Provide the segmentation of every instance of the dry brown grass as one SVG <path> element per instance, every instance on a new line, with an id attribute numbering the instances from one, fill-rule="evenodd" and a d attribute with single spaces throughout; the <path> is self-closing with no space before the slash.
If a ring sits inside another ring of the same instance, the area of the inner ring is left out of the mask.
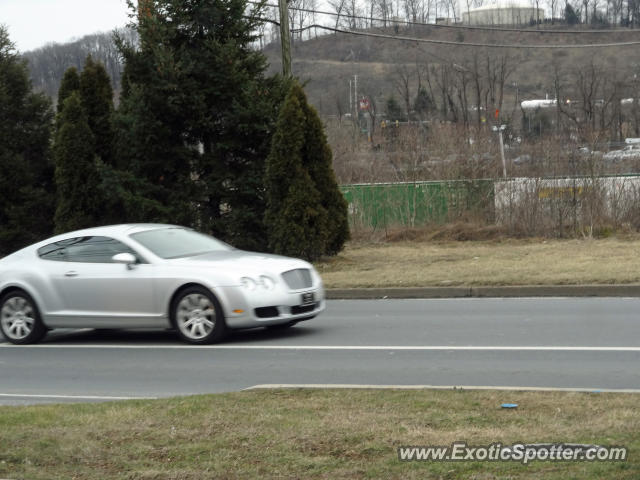
<path id="1" fill-rule="evenodd" d="M 316 264 L 328 288 L 433 286 L 467 285 L 471 286 L 490 285 L 543 285 L 640 283 L 640 237 L 636 235 L 602 239 L 545 240 L 541 239 L 500 239 L 498 234 L 498 239 L 487 241 L 429 241 L 362 242 L 352 243 L 338 256 Z M 422 240 L 429 233 L 409 234 Z"/>
<path id="2" fill-rule="evenodd" d="M 95 404 L 19 407 L 3 407 L 0 412 L 0 477 L 39 479 L 187 479 L 200 480 L 217 478 L 436 479 L 478 478 L 487 479 L 602 479 L 636 479 L 640 474 L 638 461 L 640 414 L 636 395 L 546 392 L 343 390 L 279 390 L 246 392 L 161 400 Z M 565 463 L 535 462 L 524 467 L 518 463 L 432 462 L 405 463 L 397 460 L 396 447 L 406 445 L 448 445 L 455 441 L 465 441 L 470 445 L 553 442 L 623 445 L 630 449 L 627 463 Z M 516 411 L 501 410 L 500 404 L 507 401 L 520 404 Z"/>

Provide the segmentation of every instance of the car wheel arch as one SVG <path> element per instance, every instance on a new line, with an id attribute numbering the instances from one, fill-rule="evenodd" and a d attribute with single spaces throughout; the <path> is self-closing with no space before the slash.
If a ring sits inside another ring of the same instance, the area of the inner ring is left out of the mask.
<path id="1" fill-rule="evenodd" d="M 174 325 L 174 319 L 172 318 L 173 312 L 173 306 L 175 301 L 180 297 L 181 293 L 190 288 L 195 287 L 206 289 L 208 291 L 215 297 L 222 311 L 224 317 L 226 318 L 226 313 L 224 310 L 224 306 L 217 292 L 211 288 L 201 283 L 195 282 L 190 282 L 182 285 L 175 290 L 171 296 L 169 302 L 167 306 L 168 317 L 170 322 L 173 327 Z"/>
<path id="2" fill-rule="evenodd" d="M 39 295 L 35 294 L 31 289 L 25 286 L 21 285 L 12 284 L 4 287 L 0 291 L 0 298 L 2 298 L 6 295 L 12 292 L 23 292 L 30 296 L 33 301 L 36 307 L 40 313 L 42 321 L 46 327 L 46 322 L 44 321 L 42 305 L 42 301 Z"/>
<path id="3" fill-rule="evenodd" d="M 29 293 L 27 290 L 21 287 L 15 286 L 14 285 L 6 287 L 2 290 L 0 290 L 0 298 L 5 296 L 7 294 L 14 291 L 26 291 L 24 292 Z"/>
<path id="4" fill-rule="evenodd" d="M 32 326 L 28 328 L 28 335 L 12 340 L 4 330 L 4 324 L 2 327 L 2 333 L 6 340 L 15 344 L 25 344 L 38 343 L 46 334 L 50 329 L 44 321 L 42 314 L 42 310 L 36 297 L 32 294 L 28 288 L 24 288 L 21 286 L 11 285 L 3 288 L 0 292 L 0 307 L 4 308 L 4 300 L 13 293 L 23 298 L 31 307 L 33 311 L 32 319 L 33 319 Z"/>

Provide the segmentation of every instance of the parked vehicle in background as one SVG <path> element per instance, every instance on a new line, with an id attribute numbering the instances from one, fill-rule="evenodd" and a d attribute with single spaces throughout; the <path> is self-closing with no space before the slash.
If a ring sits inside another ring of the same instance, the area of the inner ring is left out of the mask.
<path id="1" fill-rule="evenodd" d="M 154 224 L 132 224 L 92 228 L 56 236 L 20 250 L 0 260 L 0 330 L 7 341 L 17 344 L 34 343 L 42 339 L 49 328 L 173 328 L 185 342 L 204 345 L 221 340 L 229 329 L 264 327 L 285 328 L 314 317 L 325 309 L 324 289 L 321 278 L 310 263 L 298 259 L 238 250 L 214 238 L 183 227 Z"/>
<path id="2" fill-rule="evenodd" d="M 516 157 L 512 160 L 515 165 L 527 164 L 527 163 L 531 162 L 532 158 L 531 155 L 527 154 L 523 154 Z"/>
<path id="3" fill-rule="evenodd" d="M 620 150 L 613 150 L 608 152 L 603 155 L 603 160 L 613 162 L 617 162 L 625 160 L 633 160 L 640 159 L 640 146 L 632 144 L 627 146 Z"/>

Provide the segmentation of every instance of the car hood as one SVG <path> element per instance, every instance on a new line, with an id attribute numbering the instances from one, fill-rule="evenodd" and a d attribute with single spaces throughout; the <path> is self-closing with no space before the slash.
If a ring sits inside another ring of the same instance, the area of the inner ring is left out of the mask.
<path id="1" fill-rule="evenodd" d="M 239 250 L 232 250 L 228 251 L 211 252 L 197 256 L 167 260 L 172 265 L 193 268 L 214 268 L 223 270 L 229 273 L 236 273 L 240 275 L 258 275 L 267 273 L 278 275 L 286 271 L 299 268 L 313 268 L 308 262 L 299 259 L 269 254 L 250 252 Z"/>

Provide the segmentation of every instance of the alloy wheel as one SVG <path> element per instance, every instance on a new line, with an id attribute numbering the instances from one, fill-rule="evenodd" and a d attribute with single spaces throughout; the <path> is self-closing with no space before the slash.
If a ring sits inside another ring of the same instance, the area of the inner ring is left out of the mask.
<path id="1" fill-rule="evenodd" d="M 19 296 L 14 296 L 7 299 L 2 306 L 0 313 L 0 320 L 2 324 L 2 332 L 12 340 L 22 340 L 31 334 L 36 323 L 36 316 L 34 306 L 26 299 Z"/>
<path id="2" fill-rule="evenodd" d="M 199 340 L 205 338 L 212 332 L 215 327 L 216 321 L 216 314 L 213 302 L 205 295 L 198 293 L 191 293 L 183 297 L 177 305 L 175 318 L 177 326 L 183 335 L 188 338 L 194 340 Z"/>

